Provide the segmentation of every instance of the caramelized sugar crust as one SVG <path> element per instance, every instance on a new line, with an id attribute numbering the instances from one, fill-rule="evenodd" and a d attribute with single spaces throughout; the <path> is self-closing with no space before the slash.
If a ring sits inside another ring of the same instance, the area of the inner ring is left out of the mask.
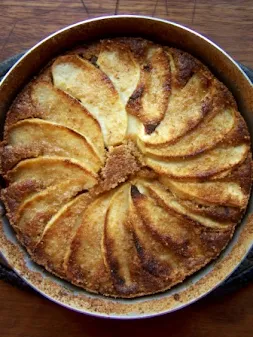
<path id="1" fill-rule="evenodd" d="M 220 254 L 229 241 L 247 206 L 251 185 L 251 163 L 250 140 L 247 127 L 230 92 L 204 65 L 190 55 L 177 49 L 161 46 L 139 38 L 118 38 L 99 42 L 73 50 L 53 60 L 17 97 L 7 115 L 1 151 L 1 170 L 6 182 L 6 188 L 2 190 L 1 197 L 6 207 L 8 217 L 20 240 L 35 261 L 51 272 L 89 291 L 115 297 L 131 298 L 163 291 L 170 288 L 201 268 Z"/>

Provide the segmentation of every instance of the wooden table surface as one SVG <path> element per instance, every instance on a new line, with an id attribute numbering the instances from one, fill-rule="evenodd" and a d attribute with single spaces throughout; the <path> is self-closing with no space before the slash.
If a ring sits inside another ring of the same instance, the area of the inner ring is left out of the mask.
<path id="1" fill-rule="evenodd" d="M 143 14 L 168 19 L 185 25 L 196 30 L 210 38 L 224 49 L 237 60 L 253 68 L 253 0 L 183 0 L 179 1 L 175 0 L 146 0 L 142 1 L 132 0 L 97 1 L 91 0 L 42 0 L 38 1 L 26 0 L 0 0 L 0 61 L 22 51 L 26 50 L 42 38 L 64 26 L 86 19 L 103 15 L 122 14 Z M 198 337 L 221 336 L 240 337 L 253 336 L 253 283 L 229 295 L 214 298 L 210 296 L 178 312 L 152 319 L 136 321 L 115 321 L 99 319 L 75 313 L 54 304 L 32 291 L 22 291 L 0 281 L 0 337 L 8 337 L 67 336 L 71 337 L 80 336 L 177 336 Z"/>

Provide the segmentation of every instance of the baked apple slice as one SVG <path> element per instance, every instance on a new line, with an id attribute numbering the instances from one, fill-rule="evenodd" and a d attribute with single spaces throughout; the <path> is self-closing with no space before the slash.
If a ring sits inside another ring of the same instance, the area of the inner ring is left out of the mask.
<path id="1" fill-rule="evenodd" d="M 71 129 L 61 125 L 35 118 L 20 121 L 10 127 L 5 139 L 5 140 L 8 145 L 4 148 L 2 162 L 6 170 L 10 169 L 18 162 L 23 159 L 41 156 L 53 156 L 69 158 L 75 160 L 92 172 L 95 173 L 99 170 L 102 164 L 98 156 L 91 145 L 87 141 L 85 137 Z"/>
<path id="2" fill-rule="evenodd" d="M 136 254 L 131 233 L 127 225 L 128 215 L 130 184 L 125 184 L 116 191 L 111 201 L 106 215 L 103 244 L 105 255 L 105 261 L 111 273 L 112 279 L 117 292 L 127 295 L 135 291 L 137 285 L 132 270 Z"/>
<path id="3" fill-rule="evenodd" d="M 205 78 L 199 73 L 193 75 L 185 86 L 169 97 L 168 107 L 164 117 L 159 124 L 151 134 L 146 133 L 145 128 L 143 128 L 139 138 L 146 144 L 154 145 L 167 144 L 172 142 L 192 129 L 202 120 L 205 115 L 205 108 L 209 99 L 208 94 L 208 89 Z"/>
<path id="4" fill-rule="evenodd" d="M 241 144 L 236 146 L 226 145 L 221 144 L 215 148 L 197 156 L 184 159 L 166 160 L 166 161 L 162 159 L 153 157 L 146 157 L 146 164 L 160 174 L 164 174 L 169 176 L 173 178 L 184 179 L 194 178 L 201 179 L 211 177 L 217 174 L 230 169 L 238 165 L 244 161 L 247 156 L 250 147 L 246 144 Z"/>
<path id="5" fill-rule="evenodd" d="M 118 93 L 107 75 L 97 68 L 91 63 L 74 55 L 60 56 L 52 65 L 52 73 L 54 86 L 66 92 L 77 99 L 80 100 L 83 105 L 99 122 L 104 136 L 105 143 L 107 146 L 120 144 L 124 140 L 127 127 L 127 116 L 125 108 L 120 98 Z"/>
<path id="6" fill-rule="evenodd" d="M 44 187 L 47 187 L 61 182 L 65 180 L 73 179 L 82 179 L 84 178 L 86 182 L 84 186 L 87 189 L 93 187 L 97 182 L 96 176 L 91 172 L 89 172 L 86 168 L 75 162 L 67 158 L 45 157 L 40 157 L 33 159 L 29 159 L 22 161 L 13 169 L 7 173 L 7 179 L 10 183 L 28 180 L 33 180 L 39 182 L 41 182 Z"/>
<path id="7" fill-rule="evenodd" d="M 70 252 L 70 246 L 78 228 L 82 224 L 84 212 L 91 200 L 89 193 L 83 193 L 68 203 L 57 212 L 46 225 L 40 239 L 33 252 L 33 257 L 58 275 L 62 276 L 66 276 L 66 262 L 68 259 Z"/>
<path id="8" fill-rule="evenodd" d="M 65 181 L 53 186 L 49 187 L 41 192 L 32 197 L 27 200 L 20 206 L 15 215 L 10 215 L 10 218 L 14 226 L 18 233 L 19 237 L 29 250 L 33 250 L 35 246 L 39 241 L 47 224 L 54 215 L 67 203 L 80 192 L 84 190 L 85 183 L 84 179 Z"/>
<path id="9" fill-rule="evenodd" d="M 206 118 L 198 125 L 191 131 L 174 143 L 166 145 L 149 146 L 143 142 L 139 141 L 139 146 L 143 153 L 150 155 L 154 155 L 161 158 L 168 158 L 187 157 L 196 155 L 201 153 L 213 147 L 218 143 L 223 140 L 226 136 L 232 129 L 235 124 L 236 119 L 235 117 L 235 113 L 233 109 L 225 109 L 211 118 Z"/>
<path id="10" fill-rule="evenodd" d="M 244 194 L 243 190 L 240 185 L 241 184 L 231 181 L 216 181 L 194 182 L 190 181 L 184 182 L 171 179 L 164 175 L 159 178 L 160 182 L 167 187 L 180 198 L 184 200 L 191 200 L 199 203 L 208 205 L 213 204 L 235 207 L 244 207 L 247 202 L 247 194 Z"/>
<path id="11" fill-rule="evenodd" d="M 53 122 L 54 122 L 69 128 L 83 135 L 94 149 L 102 162 L 104 158 L 104 144 L 103 137 L 100 125 L 96 120 L 78 101 L 61 90 L 57 89 L 50 83 L 40 81 L 33 83 L 31 90 L 31 98 L 35 110 L 34 114 L 25 117 L 36 117 Z"/>
<path id="12" fill-rule="evenodd" d="M 140 68 L 138 64 L 134 58 L 128 46 L 122 42 L 118 41 L 104 40 L 100 46 L 100 52 L 96 63 L 99 67 L 110 79 L 114 85 L 116 90 L 117 90 L 124 105 L 126 105 L 129 98 L 135 90 L 140 77 Z"/>
<path id="13" fill-rule="evenodd" d="M 191 212 L 182 205 L 178 199 L 174 197 L 174 196 L 171 192 L 167 190 L 161 185 L 157 183 L 147 184 L 146 187 L 151 196 L 156 200 L 158 204 L 160 203 L 164 208 L 168 208 L 169 211 L 173 211 L 189 220 L 193 221 L 200 225 L 211 228 L 220 229 L 225 229 L 230 228 L 232 224 L 231 222 L 221 221 L 215 220 L 202 215 Z"/>
<path id="14" fill-rule="evenodd" d="M 152 133 L 157 126 L 164 117 L 167 110 L 170 94 L 170 68 L 168 58 L 162 48 L 153 46 L 142 58 L 140 65 L 141 68 L 140 79 L 136 88 L 130 97 L 126 108 L 128 113 L 138 118 L 144 124 L 145 133 L 149 134 Z"/>
<path id="15" fill-rule="evenodd" d="M 69 278 L 74 284 L 85 286 L 86 289 L 97 292 L 101 292 L 109 295 L 113 290 L 111 279 L 110 272 L 106 267 L 104 261 L 104 251 L 102 246 L 102 242 L 104 234 L 104 226 L 106 214 L 113 193 L 110 192 L 102 195 L 89 204 L 83 215 L 82 221 L 75 235 L 70 247 L 70 252 L 67 260 L 66 261 L 66 272 Z"/>

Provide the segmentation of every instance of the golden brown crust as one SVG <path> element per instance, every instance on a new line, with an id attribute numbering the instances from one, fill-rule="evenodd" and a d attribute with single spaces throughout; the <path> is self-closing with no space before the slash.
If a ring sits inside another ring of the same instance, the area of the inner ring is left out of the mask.
<path id="1" fill-rule="evenodd" d="M 118 38 L 99 41 L 92 45 L 77 48 L 53 60 L 39 75 L 26 86 L 13 103 L 7 115 L 4 136 L 0 152 L 1 172 L 8 184 L 1 194 L 10 222 L 15 229 L 19 240 L 29 252 L 33 260 L 51 272 L 89 291 L 115 297 L 131 298 L 163 291 L 180 282 L 218 256 L 230 239 L 247 206 L 252 180 L 252 161 L 248 129 L 230 92 L 202 63 L 183 51 L 158 45 L 139 38 Z"/>
<path id="2" fill-rule="evenodd" d="M 1 197 L 9 214 L 15 214 L 16 211 L 22 201 L 25 201 L 26 198 L 37 192 L 38 192 L 43 189 L 43 183 L 32 179 L 30 179 L 23 181 L 19 182 L 15 182 L 5 189 L 4 188 L 1 192 Z"/>

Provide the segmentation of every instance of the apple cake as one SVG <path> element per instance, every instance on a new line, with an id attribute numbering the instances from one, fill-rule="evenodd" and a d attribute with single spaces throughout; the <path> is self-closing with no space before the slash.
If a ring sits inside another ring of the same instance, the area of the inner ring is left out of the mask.
<path id="1" fill-rule="evenodd" d="M 114 38 L 79 47 L 55 58 L 35 77 L 27 85 L 17 97 L 7 113 L 1 151 L 1 172 L 6 184 L 1 193 L 9 221 L 15 230 L 18 239 L 27 250 L 32 259 L 52 273 L 88 291 L 114 297 L 129 298 L 165 291 L 200 269 L 219 255 L 229 241 L 247 206 L 251 185 L 251 159 L 249 131 L 230 91 L 197 59 L 183 51 L 139 38 Z"/>

